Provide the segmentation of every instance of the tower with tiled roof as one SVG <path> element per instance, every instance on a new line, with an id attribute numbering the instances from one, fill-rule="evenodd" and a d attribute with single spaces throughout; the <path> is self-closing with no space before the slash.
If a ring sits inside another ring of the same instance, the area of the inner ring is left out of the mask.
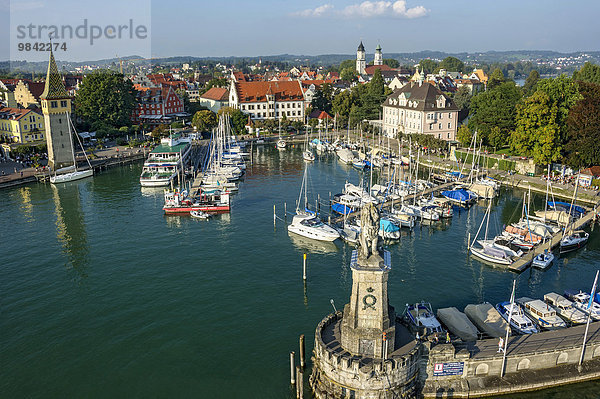
<path id="1" fill-rule="evenodd" d="M 383 60 L 382 49 L 379 43 L 375 51 L 374 61 L 374 65 L 383 65 Z"/>
<path id="2" fill-rule="evenodd" d="M 366 60 L 366 55 L 364 46 L 362 42 L 361 40 L 360 45 L 359 45 L 357 50 L 356 69 L 357 73 L 361 74 L 365 74 Z"/>
<path id="3" fill-rule="evenodd" d="M 48 165 L 53 170 L 72 165 L 74 157 L 71 131 L 69 125 L 70 114 L 72 109 L 71 104 L 71 98 L 66 90 L 56 64 L 52 51 L 51 50 L 44 90 L 40 96 L 40 100 L 44 117 L 47 146 L 48 146 Z"/>

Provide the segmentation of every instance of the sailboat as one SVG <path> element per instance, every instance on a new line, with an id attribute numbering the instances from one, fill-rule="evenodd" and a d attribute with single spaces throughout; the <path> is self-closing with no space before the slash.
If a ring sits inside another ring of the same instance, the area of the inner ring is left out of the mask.
<path id="1" fill-rule="evenodd" d="M 579 180 L 579 176 L 578 176 L 575 187 L 575 189 L 568 215 L 568 223 L 565 228 L 563 236 L 560 242 L 560 253 L 564 253 L 572 251 L 580 248 L 586 244 L 589 238 L 589 233 L 582 230 L 572 231 L 570 226 L 571 222 L 571 215 L 577 193 Z"/>
<path id="2" fill-rule="evenodd" d="M 73 165 L 68 167 L 59 169 L 55 171 L 55 175 L 50 177 L 50 182 L 54 184 L 66 183 L 67 182 L 74 181 L 93 176 L 93 170 L 88 157 L 78 136 L 73 125 L 70 115 L 67 115 L 70 139 L 71 150 L 73 157 Z M 89 169 L 82 170 L 78 170 L 73 142 L 73 133 L 74 131 L 77 138 L 82 149 L 89 167 Z M 68 172 L 66 173 L 60 173 L 62 172 Z"/>
<path id="3" fill-rule="evenodd" d="M 306 166 L 305 169 L 300 192 L 296 209 L 296 215 L 293 216 L 292 223 L 288 227 L 288 232 L 294 233 L 311 239 L 322 241 L 334 241 L 341 236 L 336 230 L 321 220 L 316 214 L 316 212 L 308 209 L 307 196 L 307 173 L 308 169 Z M 303 204 L 302 209 L 300 209 L 301 203 Z M 302 197 L 304 193 L 304 199 Z"/>
<path id="4" fill-rule="evenodd" d="M 303 152 L 303 157 L 304 161 L 310 162 L 315 160 L 315 157 L 313 152 L 309 149 L 308 140 L 308 135 L 309 134 L 305 133 L 306 137 L 305 149 Z"/>

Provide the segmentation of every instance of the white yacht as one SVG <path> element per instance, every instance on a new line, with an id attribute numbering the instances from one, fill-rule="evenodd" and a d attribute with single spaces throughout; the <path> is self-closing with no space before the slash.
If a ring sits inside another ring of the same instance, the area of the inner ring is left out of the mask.
<path id="1" fill-rule="evenodd" d="M 79 180 L 88 177 L 93 176 L 93 169 L 81 142 L 79 136 L 76 132 L 69 114 L 67 114 L 67 119 L 69 130 L 71 149 L 73 157 L 73 165 L 68 167 L 62 168 L 55 171 L 53 176 L 50 176 L 50 181 L 52 184 L 56 184 Z M 73 142 L 73 131 L 78 140 L 89 167 L 89 169 L 83 170 L 78 170 L 77 166 L 75 150 Z"/>
<path id="2" fill-rule="evenodd" d="M 546 303 L 538 299 L 533 299 L 525 297 L 517 299 L 517 302 L 523 306 L 525 312 L 540 328 L 546 330 L 553 330 L 567 327 L 565 321 L 558 316 L 556 310 Z"/>
<path id="3" fill-rule="evenodd" d="M 337 231 L 319 219 L 316 215 L 308 214 L 297 214 L 293 216 L 292 222 L 288 227 L 288 231 L 309 238 L 322 241 L 334 241 L 341 236 Z"/>
<path id="4" fill-rule="evenodd" d="M 587 316 L 588 312 L 593 320 L 600 320 L 600 304 L 594 301 L 591 302 L 591 307 L 587 308 L 590 304 L 590 296 L 588 293 L 581 291 L 574 291 L 568 290 L 564 292 L 566 297 L 573 302 L 573 306 L 585 313 Z"/>
<path id="5" fill-rule="evenodd" d="M 521 334 L 528 334 L 537 333 L 538 330 L 533 323 L 532 320 L 523 313 L 523 309 L 521 307 L 518 303 L 513 303 L 512 313 L 510 312 L 511 306 L 510 302 L 506 301 L 496 305 L 496 309 L 504 319 L 508 322 L 509 315 L 510 313 L 510 327 L 517 332 Z"/>
<path id="6" fill-rule="evenodd" d="M 404 313 L 404 317 L 415 327 L 419 330 L 424 330 L 425 334 L 438 333 L 443 331 L 441 325 L 435 316 L 430 303 L 422 301 L 422 302 L 411 305 L 407 304 Z"/>
<path id="7" fill-rule="evenodd" d="M 578 324 L 585 323 L 587 319 L 587 314 L 578 309 L 574 307 L 572 302 L 561 295 L 553 292 L 544 295 L 544 301 L 554 308 L 559 316 L 569 322 L 573 324 Z"/>

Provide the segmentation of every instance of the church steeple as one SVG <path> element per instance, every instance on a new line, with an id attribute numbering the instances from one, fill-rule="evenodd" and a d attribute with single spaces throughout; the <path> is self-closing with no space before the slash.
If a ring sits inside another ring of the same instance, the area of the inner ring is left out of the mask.
<path id="1" fill-rule="evenodd" d="M 362 44 L 362 40 L 359 45 L 357 51 L 356 66 L 356 70 L 358 74 L 363 74 L 365 73 L 366 63 L 366 55 L 363 43 Z"/>
<path id="2" fill-rule="evenodd" d="M 57 67 L 54 56 L 52 51 L 50 51 L 50 57 L 48 67 L 47 74 L 44 91 L 39 97 L 44 100 L 59 99 L 64 99 L 70 97 L 66 91 L 60 74 Z"/>
<path id="3" fill-rule="evenodd" d="M 44 90 L 40 97 L 42 112 L 44 116 L 45 134 L 48 147 L 48 164 L 50 168 L 54 170 L 72 165 L 74 161 L 73 148 L 70 125 L 71 102 L 71 98 L 66 90 L 56 64 L 53 54 L 51 50 Z"/>
<path id="4" fill-rule="evenodd" d="M 374 65 L 383 65 L 383 60 L 382 49 L 379 43 L 375 51 L 374 61 Z"/>

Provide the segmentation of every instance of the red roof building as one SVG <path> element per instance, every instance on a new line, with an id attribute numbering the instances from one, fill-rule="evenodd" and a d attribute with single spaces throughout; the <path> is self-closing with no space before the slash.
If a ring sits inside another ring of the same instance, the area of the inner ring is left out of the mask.
<path id="1" fill-rule="evenodd" d="M 228 106 L 229 94 L 229 90 L 226 88 L 217 87 L 213 87 L 207 91 L 207 92 L 200 96 L 198 101 L 201 105 L 206 107 L 212 111 L 216 113 L 223 107 Z"/>
<path id="2" fill-rule="evenodd" d="M 229 98 L 229 105 L 248 114 L 254 119 L 278 119 L 284 116 L 289 119 L 298 120 L 304 120 L 304 92 L 299 81 L 280 81 L 258 82 L 241 82 L 237 81 L 231 86 Z"/>
<path id="3" fill-rule="evenodd" d="M 137 97 L 137 103 L 132 116 L 132 123 L 143 123 L 156 124 L 169 123 L 174 119 L 187 116 L 189 115 L 185 113 L 183 101 L 171 87 L 153 88 L 147 88 L 134 85 L 138 92 Z"/>

